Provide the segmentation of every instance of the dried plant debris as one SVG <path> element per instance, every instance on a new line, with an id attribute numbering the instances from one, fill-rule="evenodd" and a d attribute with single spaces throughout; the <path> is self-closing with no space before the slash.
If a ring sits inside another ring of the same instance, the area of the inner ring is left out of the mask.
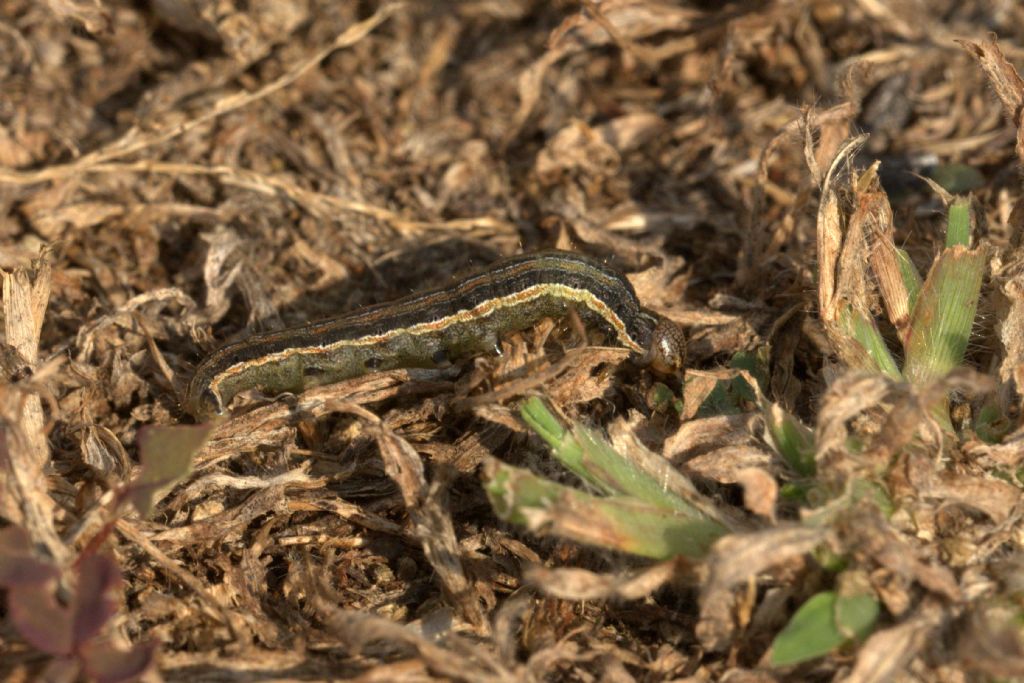
<path id="1" fill-rule="evenodd" d="M 1020 181 L 1024 159 L 1024 9 L 1012 2 L 681 2 L 665 0 L 253 1 L 4 0 L 0 37 L 0 260 L 3 280 L 0 403 L 0 671 L 2 680 L 155 680 L 769 681 L 1008 680 L 1024 677 L 1024 195 Z M 434 288 L 507 255 L 548 248 L 581 251 L 625 274 L 643 305 L 686 330 L 686 375 L 656 374 L 575 310 L 495 340 L 496 353 L 378 372 L 296 394 L 241 393 L 230 418 L 195 425 L 180 403 L 197 363 L 220 345 Z"/>

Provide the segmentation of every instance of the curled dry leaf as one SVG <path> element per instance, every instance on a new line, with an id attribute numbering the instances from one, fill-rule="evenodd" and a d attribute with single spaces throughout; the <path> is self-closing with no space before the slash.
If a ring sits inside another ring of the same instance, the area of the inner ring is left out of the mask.
<path id="1" fill-rule="evenodd" d="M 1024 164 L 1024 113 L 1024 81 L 993 38 L 989 38 L 980 43 L 965 40 L 957 40 L 981 65 L 1003 106 L 1004 112 L 1016 129 L 1016 149 L 1019 162 Z"/>
<path id="2" fill-rule="evenodd" d="M 538 156 L 535 171 L 542 184 L 552 184 L 558 181 L 563 173 L 579 173 L 600 178 L 613 175 L 618 171 L 620 159 L 618 153 L 604 138 L 601 134 L 580 121 L 575 121 L 571 125 L 557 133 Z"/>
<path id="3" fill-rule="evenodd" d="M 700 452 L 712 450 L 726 446 L 746 446 L 757 447 L 754 435 L 760 424 L 760 417 L 751 413 L 717 416 L 687 421 L 681 424 L 677 432 L 666 440 L 664 448 L 665 456 L 674 462 L 684 461 Z"/>
<path id="4" fill-rule="evenodd" d="M 390 650 L 397 646 L 410 649 L 418 655 L 429 669 L 440 675 L 457 680 L 472 680 L 497 683 L 511 683 L 518 679 L 492 656 L 483 656 L 466 644 L 444 647 L 410 629 L 381 617 L 360 611 L 340 609 L 332 602 L 319 595 L 313 595 L 311 604 L 323 621 L 324 628 L 339 637 L 356 651 L 371 656 L 374 651 L 384 645 Z"/>
<path id="5" fill-rule="evenodd" d="M 893 388 L 893 382 L 881 375 L 851 372 L 844 375 L 831 385 L 823 400 L 820 414 L 816 428 L 815 443 L 819 454 L 826 453 L 833 449 L 845 450 L 845 442 L 849 434 L 848 421 L 863 412 L 877 408 Z"/>
<path id="6" fill-rule="evenodd" d="M 80 445 L 83 461 L 99 475 L 111 481 L 122 480 L 127 477 L 132 468 L 130 458 L 121 443 L 113 433 L 105 427 L 92 426 L 82 431 Z"/>
<path id="7" fill-rule="evenodd" d="M 953 603 L 960 601 L 963 596 L 956 578 L 950 569 L 927 555 L 937 552 L 932 548 L 916 546 L 915 542 L 899 533 L 883 519 L 878 509 L 863 505 L 854 511 L 841 527 L 843 544 L 861 557 L 869 558 L 895 575 L 897 584 L 905 591 L 911 582 L 917 582 L 930 591 Z M 905 596 L 896 596 L 896 601 L 905 602 Z"/>
<path id="8" fill-rule="evenodd" d="M 759 471 L 771 477 L 765 469 L 778 464 L 775 457 L 767 451 L 753 446 L 729 446 L 686 460 L 686 469 L 709 479 L 725 484 L 742 484 L 746 488 L 747 476 L 751 476 L 748 471 Z"/>
<path id="9" fill-rule="evenodd" d="M 679 321 L 674 314 L 681 312 L 674 310 L 668 310 L 668 307 L 677 305 L 683 298 L 687 279 L 683 272 L 685 260 L 681 258 L 661 256 L 657 265 L 629 275 L 628 279 L 633 286 L 639 299 L 668 317 L 679 322 L 689 323 L 691 321 Z"/>
<path id="10" fill-rule="evenodd" d="M 1024 675 L 1024 645 L 1017 620 L 1017 609 L 1009 604 L 1001 604 L 997 602 L 981 603 L 970 612 L 964 624 L 963 634 L 958 643 L 958 650 L 970 669 L 997 678 L 1012 678 Z"/>
<path id="11" fill-rule="evenodd" d="M 1024 260 L 1018 259 L 1012 267 L 1016 271 L 1002 286 L 1002 291 L 1008 302 L 1008 309 L 1004 319 L 998 323 L 999 339 L 1005 350 L 1005 356 L 1000 366 L 1000 377 L 1003 382 L 1012 386 L 1018 397 L 1018 406 L 1024 398 Z M 1019 213 L 1024 222 L 1024 202 L 1014 211 Z"/>
<path id="12" fill-rule="evenodd" d="M 958 504 L 982 511 L 997 523 L 1002 523 L 1018 510 L 1024 501 L 1020 488 L 1003 480 L 989 477 L 971 476 L 958 473 L 945 473 L 940 476 L 931 478 L 919 490 L 922 495 L 934 498 L 944 504 Z"/>
<path id="13" fill-rule="evenodd" d="M 743 487 L 744 495 L 744 506 L 752 512 L 774 522 L 775 516 L 775 508 L 778 496 L 778 485 L 773 476 L 763 469 L 754 467 L 747 467 L 736 471 L 737 482 Z"/>
<path id="14" fill-rule="evenodd" d="M 986 468 L 993 466 L 1016 468 L 1024 461 L 1024 431 L 1018 431 L 1008 436 L 1001 444 L 992 444 L 974 440 L 968 442 L 963 447 L 966 456 L 972 461 Z"/>
<path id="15" fill-rule="evenodd" d="M 756 579 L 757 575 L 771 567 L 798 559 L 807 554 L 828 537 L 828 531 L 818 528 L 785 526 L 748 533 L 728 535 L 716 542 L 708 559 L 708 575 L 701 592 L 701 619 L 697 626 L 697 636 L 704 647 L 714 651 L 720 651 L 729 646 L 736 626 L 733 616 L 734 602 L 732 591 L 734 587 L 743 582 Z"/>
<path id="16" fill-rule="evenodd" d="M 943 621 L 943 611 L 937 603 L 930 601 L 924 604 L 918 612 L 895 626 L 879 631 L 870 636 L 858 653 L 853 669 L 844 680 L 848 683 L 882 683 L 890 680 L 921 652 Z"/>
<path id="17" fill-rule="evenodd" d="M 681 560 L 669 560 L 638 571 L 615 575 L 597 573 L 577 568 L 557 568 L 553 569 L 537 566 L 528 569 L 524 575 L 524 579 L 538 590 L 549 596 L 572 600 L 587 600 L 610 599 L 631 600 L 638 599 L 651 594 L 665 584 L 675 579 L 683 568 Z"/>
<path id="18" fill-rule="evenodd" d="M 685 33 L 699 21 L 703 13 L 667 3 L 632 0 L 615 0 L 601 4 L 600 20 L 588 14 L 576 14 L 566 19 L 553 32 L 549 50 L 520 73 L 518 80 L 519 108 L 505 137 L 507 143 L 516 138 L 541 100 L 545 78 L 553 66 L 567 57 L 589 49 L 595 49 L 616 41 L 635 41 L 661 33 L 669 26 L 676 32 Z M 664 51 L 661 56 L 666 59 L 672 55 L 672 51 Z"/>

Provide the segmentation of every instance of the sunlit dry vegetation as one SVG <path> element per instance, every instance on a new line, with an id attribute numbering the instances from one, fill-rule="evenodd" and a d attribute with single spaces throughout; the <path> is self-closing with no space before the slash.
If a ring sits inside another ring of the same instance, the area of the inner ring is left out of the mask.
<path id="1" fill-rule="evenodd" d="M 256 1 L 2 0 L 0 14 L 0 263 L 4 273 L 0 441 L 0 679 L 45 680 L 686 681 L 998 681 L 1024 677 L 1024 423 L 1024 191 L 1024 7 L 1008 0 L 677 2 L 668 0 Z M 642 303 L 685 328 L 689 351 L 685 378 L 655 376 L 570 315 L 505 337 L 500 352 L 441 368 L 382 372 L 288 396 L 242 395 L 230 420 L 195 425 L 179 402 L 198 361 L 223 343 L 396 298 L 511 254 L 548 248 L 583 251 L 628 274 Z"/>

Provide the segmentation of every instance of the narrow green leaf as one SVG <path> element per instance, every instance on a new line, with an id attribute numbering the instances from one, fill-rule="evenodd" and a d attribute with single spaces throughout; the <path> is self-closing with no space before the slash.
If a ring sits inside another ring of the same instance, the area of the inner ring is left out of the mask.
<path id="1" fill-rule="evenodd" d="M 625 552 L 654 559 L 665 559 L 680 555 L 697 558 L 705 555 L 711 544 L 727 532 L 723 526 L 696 513 L 689 514 L 657 507 L 627 496 L 599 497 L 543 479 L 526 470 L 495 462 L 491 465 L 485 484 L 485 490 L 497 515 L 507 521 L 524 525 L 534 533 L 555 535 L 581 543 Z"/>
<path id="2" fill-rule="evenodd" d="M 694 510 L 687 502 L 665 489 L 661 482 L 650 476 L 620 454 L 601 436 L 593 430 L 578 425 L 574 430 L 578 441 L 583 446 L 583 464 L 589 473 L 612 489 L 614 493 L 634 497 L 639 501 L 660 508 L 690 513 Z"/>
<path id="3" fill-rule="evenodd" d="M 553 448 L 559 448 L 566 437 L 567 431 L 547 407 L 543 400 L 537 397 L 529 397 L 520 408 L 520 413 L 526 423 Z"/>
<path id="4" fill-rule="evenodd" d="M 843 643 L 846 639 L 836 628 L 834 614 L 836 595 L 832 590 L 816 594 L 808 599 L 797 611 L 786 626 L 775 638 L 772 645 L 772 663 L 776 666 L 785 666 L 795 664 L 825 655 Z"/>
<path id="5" fill-rule="evenodd" d="M 897 261 L 901 276 L 908 295 L 908 310 L 912 316 L 915 309 L 923 283 L 922 277 L 906 251 L 900 248 L 896 248 Z"/>
<path id="6" fill-rule="evenodd" d="M 579 425 L 566 431 L 541 399 L 531 398 L 521 407 L 521 413 L 525 421 L 539 433 L 552 447 L 554 457 L 582 480 L 607 495 L 620 494 L 634 497 L 642 502 L 656 507 L 690 513 L 695 509 L 680 497 L 667 490 L 664 485 L 614 449 L 602 435 L 595 431 Z"/>
<path id="7" fill-rule="evenodd" d="M 762 410 L 772 440 L 777 450 L 789 466 L 800 475 L 806 477 L 813 476 L 816 471 L 815 450 L 813 432 L 777 404 L 771 403 Z"/>
<path id="8" fill-rule="evenodd" d="M 746 370 L 756 382 L 762 394 L 767 390 L 769 353 L 768 345 L 761 345 L 754 351 L 740 351 L 734 354 L 730 360 L 729 367 L 735 369 Z M 749 402 L 756 402 L 756 395 L 753 389 L 743 377 L 737 377 L 734 381 L 737 393 L 740 397 Z"/>
<path id="9" fill-rule="evenodd" d="M 926 280 L 912 318 L 907 346 L 905 374 L 908 380 L 919 385 L 929 383 L 943 377 L 962 363 L 974 321 L 986 258 L 982 249 L 970 250 L 960 245 L 945 250 L 940 254 Z"/>
<path id="10" fill-rule="evenodd" d="M 891 498 L 881 484 L 873 481 L 859 478 L 855 478 L 852 483 L 851 488 L 854 501 L 869 500 L 876 505 L 879 509 L 887 518 L 892 516 L 896 511 L 896 507 Z"/>
<path id="11" fill-rule="evenodd" d="M 969 247 L 971 242 L 970 221 L 970 198 L 961 197 L 956 199 L 949 209 L 947 219 L 946 248 L 961 246 Z"/>
<path id="12" fill-rule="evenodd" d="M 874 320 L 848 308 L 842 318 L 852 337 L 862 348 L 873 364 L 873 369 L 878 371 L 894 379 L 901 380 L 902 375 L 896 362 L 886 344 Z"/>
<path id="13" fill-rule="evenodd" d="M 525 422 L 545 440 L 551 448 L 555 458 L 583 481 L 597 488 L 604 493 L 609 494 L 616 492 L 614 486 L 597 476 L 585 466 L 583 447 L 575 435 L 566 429 L 540 398 L 532 397 L 524 402 L 520 408 L 520 413 Z"/>

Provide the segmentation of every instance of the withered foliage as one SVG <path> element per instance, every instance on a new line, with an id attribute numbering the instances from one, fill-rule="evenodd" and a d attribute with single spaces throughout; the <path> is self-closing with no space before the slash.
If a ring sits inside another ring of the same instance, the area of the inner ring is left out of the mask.
<path id="1" fill-rule="evenodd" d="M 306 679 L 520 681 L 961 680 L 1024 675 L 1019 613 L 1023 594 L 1020 397 L 1024 386 L 1024 208 L 1020 170 L 1024 159 L 1024 7 L 988 0 L 688 2 L 666 0 L 254 1 L 1 0 L 0 7 L 0 267 L 4 269 L 0 404 L 0 584 L 7 590 L 0 637 L 0 679 L 197 680 Z M 548 247 L 573 248 L 605 258 L 630 275 L 643 302 L 687 328 L 691 374 L 681 418 L 650 409 L 651 379 L 619 350 L 582 345 L 579 325 L 542 326 L 504 340 L 502 352 L 445 370 L 386 372 L 258 405 L 216 427 L 185 480 L 155 496 L 155 513 L 142 518 L 124 500 L 139 472 L 140 429 L 189 421 L 177 403 L 197 361 L 223 342 L 401 296 L 506 254 Z M 569 482 L 515 412 L 518 399 L 539 392 L 566 417 L 605 429 L 622 452 L 670 461 L 733 525 L 706 559 L 653 563 L 528 534 L 495 518 L 479 480 L 494 457 Z M 925 272 L 941 242 L 945 206 L 923 177 L 956 163 L 974 169 L 975 229 L 989 263 L 966 369 L 921 386 L 857 372 L 857 350 L 843 346 L 840 307 L 883 319 L 893 347 L 910 332 L 892 242 Z M 700 412 L 736 352 L 768 348 L 763 402 L 798 416 L 813 432 L 819 487 L 829 492 L 815 518 L 782 494 L 795 475 L 773 448 L 757 405 L 735 415 Z M 844 579 L 877 596 L 883 614 L 867 639 L 796 667 L 772 668 L 768 646 L 807 597 L 838 584 L 826 554 L 845 559 Z M 1008 420 L 997 440 L 943 431 L 928 408 L 950 391 L 955 424 L 994 404 Z M 891 496 L 891 513 L 845 492 L 856 478 L 873 480 Z M 878 183 L 857 190 L 835 184 L 878 161 Z"/>

